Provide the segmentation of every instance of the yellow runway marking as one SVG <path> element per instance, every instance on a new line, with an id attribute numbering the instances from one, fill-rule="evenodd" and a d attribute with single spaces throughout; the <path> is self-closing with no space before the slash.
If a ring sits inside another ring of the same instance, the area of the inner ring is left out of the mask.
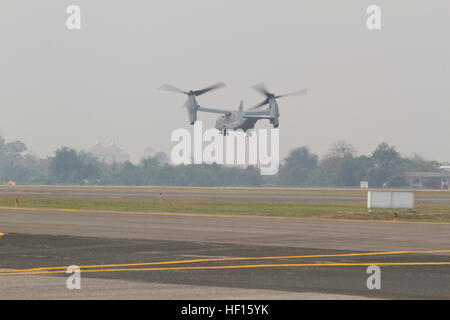
<path id="1" fill-rule="evenodd" d="M 203 262 L 216 262 L 231 261 L 254 260 L 264 260 L 287 259 L 315 258 L 332 257 L 348 257 L 365 256 L 388 255 L 413 254 L 450 253 L 450 250 L 429 250 L 427 251 L 402 251 L 380 252 L 359 253 L 339 254 L 306 255 L 290 256 L 277 256 L 255 257 L 218 258 L 202 259 L 180 260 L 141 263 L 119 264 L 92 265 L 80 266 L 80 269 L 95 268 L 120 267 L 129 267 L 155 265 L 176 264 L 183 264 Z M 6 270 L 1 270 L 0 275 L 3 273 L 19 273 L 31 271 L 54 270 L 67 269 L 69 266 L 60 266 L 56 267 L 45 267 L 24 269 Z"/>
<path id="2" fill-rule="evenodd" d="M 325 263 L 319 264 L 315 263 L 311 264 L 272 264 L 250 265 L 241 265 L 219 266 L 178 267 L 164 268 L 138 268 L 116 269 L 102 269 L 86 270 L 81 272 L 97 273 L 102 272 L 141 271 L 162 271 L 185 270 L 197 270 L 220 269 L 233 269 L 256 268 L 292 267 L 338 267 L 361 266 L 368 266 L 372 265 L 383 266 L 427 266 L 450 265 L 450 262 L 373 262 L 368 262 L 366 263 Z M 34 275 L 66 273 L 65 269 L 64 271 L 44 271 L 20 273 L 6 273 L 0 274 L 0 276 Z"/>
<path id="3" fill-rule="evenodd" d="M 104 210 L 96 210 L 88 209 L 84 210 L 78 209 L 67 209 L 45 208 L 37 208 L 23 207 L 19 208 L 13 207 L 0 207 L 0 210 L 32 211 L 44 211 L 61 212 L 82 213 L 86 214 L 88 213 L 111 214 L 138 215 L 170 216 L 174 217 L 178 216 L 187 217 L 199 217 L 222 218 L 259 219 L 298 219 L 321 220 L 345 223 L 346 222 L 369 223 L 367 222 L 382 223 L 393 223 L 393 220 L 367 220 L 345 219 L 340 219 L 316 217 L 297 217 L 252 215 L 229 215 L 219 214 L 197 213 L 188 213 L 166 212 L 146 212 L 126 211 Z M 438 222 L 406 221 L 395 221 L 396 224 L 404 223 L 405 224 L 423 224 L 446 225 L 450 225 L 450 222 Z"/>
<path id="4" fill-rule="evenodd" d="M 264 216 L 256 216 L 234 215 L 212 214 L 188 213 L 164 212 L 139 212 L 125 211 L 103 210 L 92 210 L 66 209 L 44 208 L 28 208 L 4 207 L 0 207 L 0 211 L 2 209 L 21 211 L 44 211 L 61 212 L 84 213 L 93 213 L 116 214 L 139 215 L 147 215 L 170 216 L 176 216 L 199 217 L 207 217 L 230 218 L 284 218 L 286 217 Z"/>

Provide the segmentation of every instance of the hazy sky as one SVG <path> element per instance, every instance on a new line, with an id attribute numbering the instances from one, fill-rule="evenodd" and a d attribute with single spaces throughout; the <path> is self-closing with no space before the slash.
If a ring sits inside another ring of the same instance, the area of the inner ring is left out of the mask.
<path id="1" fill-rule="evenodd" d="M 169 83 L 186 90 L 202 88 L 218 81 L 224 81 L 229 87 L 198 98 L 201 105 L 235 110 L 242 98 L 248 107 L 260 102 L 262 97 L 249 87 L 262 81 L 277 94 L 308 87 L 308 95 L 280 100 L 280 132 L 282 157 L 293 147 L 306 145 L 322 156 L 335 141 L 343 139 L 353 144 L 360 153 L 369 153 L 382 141 L 395 145 L 402 154 L 409 155 L 416 151 L 427 158 L 450 162 L 450 40 L 450 1 L 397 0 L 295 1 L 231 0 L 94 0 L 1 0 L 0 5 L 0 126 L 3 136 L 8 140 L 20 139 L 40 156 L 51 155 L 56 148 L 66 145 L 80 149 L 91 147 L 97 140 L 106 144 L 113 140 L 137 160 L 147 145 L 169 153 L 174 144 L 169 140 L 172 129 L 189 127 L 185 111 L 180 108 L 186 97 L 158 90 L 161 84 Z M 69 32 L 66 27 L 66 9 L 69 4 L 78 4 L 82 10 L 82 30 Z M 382 12 L 382 31 L 369 31 L 366 27 L 366 9 L 371 4 L 380 5 Z M 214 125 L 216 115 L 198 114 L 205 127 Z M 264 121 L 257 127 L 268 127 Z"/>

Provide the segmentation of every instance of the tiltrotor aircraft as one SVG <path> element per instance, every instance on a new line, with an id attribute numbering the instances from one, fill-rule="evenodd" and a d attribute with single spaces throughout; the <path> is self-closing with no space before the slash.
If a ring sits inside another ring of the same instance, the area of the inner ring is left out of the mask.
<path id="1" fill-rule="evenodd" d="M 256 121 L 263 119 L 268 119 L 275 129 L 279 126 L 279 117 L 280 115 L 277 100 L 282 97 L 291 96 L 303 95 L 307 93 L 306 89 L 296 91 L 282 95 L 277 95 L 269 92 L 263 84 L 259 84 L 251 87 L 265 96 L 265 100 L 248 110 L 244 110 L 242 100 L 240 103 L 239 109 L 234 111 L 212 108 L 201 107 L 196 100 L 197 97 L 210 91 L 225 87 L 225 84 L 220 82 L 209 87 L 199 90 L 183 91 L 171 85 L 167 84 L 162 85 L 160 89 L 185 94 L 189 97 L 183 107 L 186 107 L 190 124 L 192 125 L 197 121 L 197 111 L 222 114 L 224 115 L 219 117 L 216 122 L 215 128 L 221 131 L 222 134 L 226 135 L 228 130 L 242 130 L 245 132 L 254 128 Z M 268 108 L 261 110 L 255 110 L 267 105 Z"/>

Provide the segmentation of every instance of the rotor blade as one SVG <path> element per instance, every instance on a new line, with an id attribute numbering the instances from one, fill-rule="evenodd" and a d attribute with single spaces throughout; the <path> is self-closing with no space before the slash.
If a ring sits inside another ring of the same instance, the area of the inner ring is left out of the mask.
<path id="1" fill-rule="evenodd" d="M 194 95 L 198 96 L 208 92 L 212 90 L 215 90 L 227 86 L 224 83 L 220 82 L 209 87 L 199 90 L 193 91 Z"/>
<path id="2" fill-rule="evenodd" d="M 289 93 L 281 95 L 276 96 L 275 98 L 278 98 L 290 96 L 296 96 L 303 95 L 307 94 L 307 89 L 303 89 L 299 90 Z"/>
<path id="3" fill-rule="evenodd" d="M 270 100 L 266 99 L 264 101 L 256 105 L 249 109 L 256 109 L 261 107 L 269 103 L 269 101 Z"/>
<path id="4" fill-rule="evenodd" d="M 261 84 L 257 84 L 252 87 L 255 90 L 261 93 L 266 96 L 269 96 L 270 94 L 270 93 L 267 89 L 264 84 L 260 83 Z"/>
<path id="5" fill-rule="evenodd" d="M 160 90 L 170 91 L 173 92 L 185 94 L 189 94 L 188 93 L 171 85 L 167 84 L 163 84 L 160 88 Z"/>

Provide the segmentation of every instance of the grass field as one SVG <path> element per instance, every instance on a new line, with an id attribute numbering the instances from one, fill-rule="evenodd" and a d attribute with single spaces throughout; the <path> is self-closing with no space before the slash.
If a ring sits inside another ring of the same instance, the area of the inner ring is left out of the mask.
<path id="1" fill-rule="evenodd" d="M 149 212 L 162 212 L 195 213 L 249 215 L 292 217 L 310 217 L 367 220 L 393 220 L 393 214 L 382 210 L 368 213 L 365 202 L 294 202 L 286 201 L 278 202 L 256 201 L 177 200 L 131 199 L 71 198 L 31 197 L 21 197 L 19 207 L 38 208 L 77 209 Z M 450 223 L 450 206 L 443 204 L 417 204 L 414 213 L 407 212 L 403 210 L 398 211 L 398 221 L 443 222 Z M 15 197 L 0 197 L 0 207 L 13 207 L 15 203 Z"/>

